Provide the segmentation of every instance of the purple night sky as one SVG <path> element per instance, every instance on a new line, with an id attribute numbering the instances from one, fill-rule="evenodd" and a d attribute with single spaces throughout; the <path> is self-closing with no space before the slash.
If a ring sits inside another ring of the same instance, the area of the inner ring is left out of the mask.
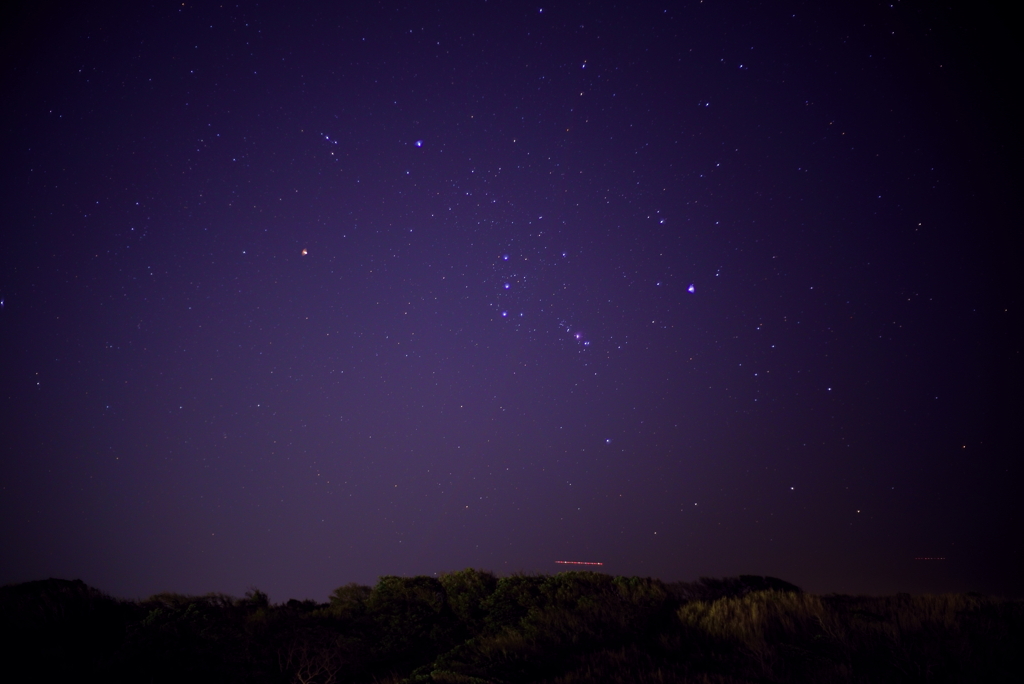
<path id="1" fill-rule="evenodd" d="M 856 2 L 475 2 L 440 3 L 85 3 L 67 11 L 54 4 L 12 11 L 4 31 L 0 301 L 0 584 L 50 577 L 79 578 L 116 596 L 263 589 L 275 600 L 325 597 L 340 584 L 477 567 L 498 572 L 558 572 L 557 560 L 599 561 L 606 572 L 675 580 L 746 573 L 777 576 L 815 592 L 1012 591 L 1022 569 L 1020 419 L 1019 237 L 1018 136 L 1008 27 L 969 14 L 977 6 Z"/>

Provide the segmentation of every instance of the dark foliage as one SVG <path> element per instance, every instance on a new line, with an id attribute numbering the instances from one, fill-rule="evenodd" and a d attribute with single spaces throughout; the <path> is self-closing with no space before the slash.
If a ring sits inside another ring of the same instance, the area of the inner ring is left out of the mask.
<path id="1" fill-rule="evenodd" d="M 571 572 L 550 576 L 517 575 L 500 579 L 488 572 L 468 569 L 439 577 L 383 577 L 374 588 L 350 584 L 335 590 L 328 603 L 292 600 L 275 606 L 255 588 L 242 598 L 161 594 L 139 602 L 118 601 L 78 581 L 48 580 L 0 588 L 3 662 L 8 672 L 28 673 L 34 681 L 339 683 L 343 682 L 504 683 L 547 682 L 551 684 L 609 683 L 886 682 L 1007 682 L 1020 680 L 1024 669 L 1024 603 L 972 595 L 864 597 L 810 595 L 779 579 L 753 576 L 667 584 L 654 579 Z"/>
<path id="2" fill-rule="evenodd" d="M 682 582 L 672 583 L 665 586 L 680 602 L 693 601 L 713 601 L 721 598 L 744 596 L 754 591 L 764 591 L 771 590 L 783 592 L 801 592 L 798 587 L 778 578 L 749 575 L 742 575 L 734 578 L 709 578 L 703 577 L 692 583 Z"/>
<path id="3" fill-rule="evenodd" d="M 13 662 L 23 662 L 30 665 L 21 672 L 29 672 L 33 680 L 54 681 L 85 673 L 99 672 L 108 668 L 114 655 L 124 641 L 127 627 L 139 618 L 141 612 L 137 606 L 115 600 L 78 580 L 72 581 L 49 579 L 0 588 L 0 638 L 2 642 L 4 667 Z"/>

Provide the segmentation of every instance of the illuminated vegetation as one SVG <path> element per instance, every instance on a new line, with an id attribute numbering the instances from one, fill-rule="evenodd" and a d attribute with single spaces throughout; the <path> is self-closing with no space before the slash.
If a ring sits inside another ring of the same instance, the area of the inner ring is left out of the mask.
<path id="1" fill-rule="evenodd" d="M 349 584 L 334 591 L 328 604 L 294 600 L 274 606 L 256 589 L 239 600 L 221 595 L 189 596 L 161 594 L 139 602 L 117 601 L 79 582 L 49 580 L 0 588 L 5 666 L 12 671 L 32 671 L 42 681 L 90 678 L 116 682 L 229 681 L 319 683 L 361 682 L 484 683 L 682 682 L 726 684 L 748 682 L 1016 682 L 1024 670 L 1024 604 L 1018 601 L 970 595 L 863 597 L 809 595 L 778 579 L 752 577 L 669 584 L 654 579 L 571 572 L 548 576 L 517 575 L 501 578 L 478 570 L 464 570 L 439 577 L 383 577 L 374 588 Z"/>

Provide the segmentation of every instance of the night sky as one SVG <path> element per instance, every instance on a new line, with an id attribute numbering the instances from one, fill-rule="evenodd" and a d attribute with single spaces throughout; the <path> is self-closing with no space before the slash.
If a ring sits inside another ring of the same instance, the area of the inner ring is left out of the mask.
<path id="1" fill-rule="evenodd" d="M 7 11 L 3 29 L 0 254 L 0 583 L 75 577 L 117 596 L 262 589 L 275 600 L 325 597 L 340 584 L 477 567 L 498 572 L 558 572 L 558 560 L 602 562 L 601 571 L 681 580 L 742 574 L 775 575 L 815 592 L 1019 591 L 1024 545 L 1020 465 L 1019 182 L 1019 40 L 1007 20 L 975 3 L 475 2 L 440 3 L 157 2 L 52 4 Z"/>

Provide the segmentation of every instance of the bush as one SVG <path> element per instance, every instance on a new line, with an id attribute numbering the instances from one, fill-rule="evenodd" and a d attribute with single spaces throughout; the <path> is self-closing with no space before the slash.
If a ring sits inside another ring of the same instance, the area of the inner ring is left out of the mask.
<path id="1" fill-rule="evenodd" d="M 161 594 L 140 602 L 117 601 L 79 582 L 52 580 L 0 588 L 3 661 L 11 672 L 32 671 L 35 679 L 126 682 L 237 681 L 272 684 L 391 683 L 509 684 L 666 683 L 735 684 L 757 682 L 1016 682 L 1024 671 L 1024 606 L 1023 602 L 968 595 L 865 597 L 809 595 L 778 579 L 751 576 L 666 585 L 655 579 L 572 572 L 549 576 L 517 575 L 500 579 L 481 570 L 464 570 L 439 577 L 383 577 L 373 588 L 351 584 L 335 589 L 328 604 L 293 600 L 277 606 L 255 588 L 242 598 Z"/>
<path id="2" fill-rule="evenodd" d="M 476 633 L 483 628 L 486 611 L 484 603 L 496 590 L 498 581 L 493 573 L 471 569 L 443 574 L 440 578 L 440 582 L 446 593 L 450 608 L 465 630 L 469 633 Z"/>

